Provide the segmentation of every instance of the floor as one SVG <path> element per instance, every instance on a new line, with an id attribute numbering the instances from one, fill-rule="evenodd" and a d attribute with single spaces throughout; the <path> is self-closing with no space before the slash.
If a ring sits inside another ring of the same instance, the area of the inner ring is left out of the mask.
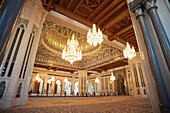
<path id="1" fill-rule="evenodd" d="M 30 97 L 28 101 L 28 104 L 24 106 L 20 106 L 8 109 L 0 109 L 0 113 L 107 113 L 105 112 L 110 113 L 152 113 L 151 105 L 149 99 L 137 98 L 135 98 L 131 96 L 107 96 L 103 97 Z"/>

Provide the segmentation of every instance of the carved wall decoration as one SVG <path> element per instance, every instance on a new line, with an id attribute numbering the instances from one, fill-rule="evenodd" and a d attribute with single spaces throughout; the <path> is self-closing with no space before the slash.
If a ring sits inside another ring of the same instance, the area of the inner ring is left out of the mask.
<path id="1" fill-rule="evenodd" d="M 65 67 L 77 69 L 86 69 L 91 67 L 96 66 L 100 64 L 105 63 L 118 57 L 122 57 L 123 56 L 123 52 L 120 50 L 106 44 L 104 44 L 104 43 L 95 47 L 88 44 L 87 41 L 86 35 L 82 34 L 67 28 L 63 26 L 58 25 L 51 22 L 46 21 L 44 24 L 42 31 L 38 48 L 35 62 L 38 62 L 46 64 L 51 64 L 63 67 L 64 66 Z M 79 42 L 80 46 L 80 48 L 82 51 L 83 55 L 82 60 L 75 62 L 72 64 L 62 59 L 61 56 L 62 51 L 66 43 L 68 38 L 70 38 L 73 33 L 75 34 L 76 38 Z"/>

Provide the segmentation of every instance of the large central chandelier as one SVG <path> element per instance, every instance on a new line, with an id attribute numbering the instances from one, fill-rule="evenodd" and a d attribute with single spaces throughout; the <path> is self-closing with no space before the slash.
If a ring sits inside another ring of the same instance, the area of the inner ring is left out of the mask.
<path id="1" fill-rule="evenodd" d="M 93 24 L 92 30 L 92 32 L 90 28 L 87 34 L 87 42 L 91 45 L 97 46 L 97 44 L 101 44 L 103 41 L 103 35 L 100 29 L 98 27 L 98 33 L 96 30 L 96 26 L 97 25 Z"/>
<path id="2" fill-rule="evenodd" d="M 129 43 L 127 41 L 127 45 L 123 51 L 124 56 L 125 58 L 129 58 L 130 60 L 137 55 L 136 54 L 134 47 L 132 45 L 132 49 L 131 50 Z"/>
<path id="3" fill-rule="evenodd" d="M 68 39 L 67 44 L 67 45 L 63 50 L 62 54 L 62 58 L 68 61 L 72 64 L 74 61 L 78 61 L 82 59 L 82 52 L 78 47 L 79 44 L 76 38 L 76 41 L 73 33 L 71 41 L 70 39 Z"/>

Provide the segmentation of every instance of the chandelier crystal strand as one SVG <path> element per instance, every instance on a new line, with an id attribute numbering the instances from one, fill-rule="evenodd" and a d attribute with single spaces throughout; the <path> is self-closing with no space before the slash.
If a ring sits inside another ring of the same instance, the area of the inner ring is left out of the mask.
<path id="1" fill-rule="evenodd" d="M 129 58 L 130 60 L 137 55 L 136 54 L 134 47 L 132 45 L 132 49 L 131 50 L 129 43 L 127 41 L 127 45 L 123 51 L 124 56 L 125 58 Z"/>
<path id="2" fill-rule="evenodd" d="M 82 59 L 82 52 L 78 47 L 79 44 L 76 38 L 76 41 L 73 33 L 71 41 L 70 39 L 68 39 L 67 44 L 66 48 L 65 46 L 62 53 L 62 58 L 68 61 L 72 64 L 74 61 L 78 61 Z"/>
<path id="3" fill-rule="evenodd" d="M 99 82 L 98 76 L 95 80 L 96 83 L 100 83 Z"/>
<path id="4" fill-rule="evenodd" d="M 67 77 L 65 77 L 64 82 L 66 82 L 67 84 L 68 80 Z"/>
<path id="5" fill-rule="evenodd" d="M 100 29 L 98 27 L 98 31 L 97 33 L 96 26 L 97 25 L 93 24 L 92 31 L 90 28 L 87 34 L 87 42 L 91 45 L 97 46 L 97 44 L 101 44 L 103 41 L 103 35 Z"/>
<path id="6" fill-rule="evenodd" d="M 112 81 L 116 80 L 115 79 L 115 75 L 114 77 L 112 72 L 110 79 Z"/>

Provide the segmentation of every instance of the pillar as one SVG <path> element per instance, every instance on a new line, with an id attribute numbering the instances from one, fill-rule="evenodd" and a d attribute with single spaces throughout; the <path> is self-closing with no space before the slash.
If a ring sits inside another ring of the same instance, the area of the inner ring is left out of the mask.
<path id="1" fill-rule="evenodd" d="M 24 5 L 23 9 L 21 13 L 14 29 L 14 31 L 15 31 L 19 28 L 17 27 L 22 27 L 24 30 L 22 38 L 18 37 L 15 39 L 15 32 L 12 35 L 10 43 L 7 51 L 11 50 L 12 47 L 13 49 L 10 53 L 7 53 L 2 61 L 6 63 L 7 56 L 10 56 L 7 67 L 6 68 L 6 72 L 4 76 L 9 78 L 8 79 L 9 83 L 7 87 L 8 87 L 5 93 L 5 95 L 3 99 L 4 100 L 0 102 L 0 107 L 3 108 L 9 108 L 14 106 L 23 105 L 27 104 L 28 96 L 28 90 L 32 74 L 32 70 L 35 57 L 37 48 L 37 47 L 39 47 L 34 45 L 38 45 L 38 41 L 43 23 L 47 13 L 42 6 L 42 5 L 41 1 L 37 0 L 38 1 L 31 0 L 27 0 Z M 30 36 L 34 29 L 35 33 L 35 40 L 31 37 Z M 19 89 L 20 91 L 20 97 L 15 97 L 18 92 Z M 11 43 L 14 40 L 16 40 L 16 43 L 12 46 Z M 29 43 L 28 39 L 31 39 L 30 44 Z M 15 3 L 17 7 L 17 5 L 19 1 Z M 12 5 L 12 9 L 14 9 L 15 4 L 13 7 Z M 40 18 L 37 18 L 37 14 L 38 16 Z M 27 48 L 28 46 L 28 50 L 27 52 Z"/>
<path id="2" fill-rule="evenodd" d="M 79 93 L 80 95 L 83 91 L 83 93 L 87 93 L 87 70 L 81 70 L 77 71 L 79 72 Z"/>
<path id="3" fill-rule="evenodd" d="M 168 67 L 170 70 L 170 43 L 169 41 L 166 33 L 163 26 L 157 11 L 157 6 L 156 6 L 154 1 L 153 0 L 150 2 L 146 2 L 145 6 L 150 17 L 152 21 L 153 25 L 155 29 L 156 35 L 157 33 L 157 37 L 159 41 L 159 43 L 160 45 L 166 61 Z"/>
<path id="4" fill-rule="evenodd" d="M 4 9 L 2 14 L 0 18 L 0 66 L 1 64 L 5 54 L 8 47 L 8 44 L 10 40 L 10 37 L 13 32 L 13 30 L 12 30 L 15 26 L 22 10 L 25 0 L 8 0 L 8 3 L 7 1 L 3 1 L 5 2 L 1 4 Z M 6 6 L 3 5 L 7 4 L 6 5 Z"/>
<path id="5" fill-rule="evenodd" d="M 158 59 L 159 57 L 162 53 L 155 48 L 157 43 L 152 40 L 150 36 L 145 22 L 144 16 L 141 5 L 143 5 L 144 1 L 142 0 L 137 0 L 139 1 L 134 1 L 129 3 L 129 6 L 133 13 L 134 12 L 136 15 L 136 17 L 138 21 L 143 35 L 144 41 L 146 47 L 147 53 L 149 60 L 150 65 L 153 75 L 156 85 L 157 88 L 157 92 L 159 99 L 160 104 L 159 105 L 162 111 L 162 107 L 165 110 L 164 108 L 170 106 L 170 103 L 168 95 L 163 78 L 163 76 L 161 72 L 162 69 L 160 64 Z M 154 101 L 153 99 L 152 103 Z M 155 109 L 155 106 L 154 107 Z"/>

